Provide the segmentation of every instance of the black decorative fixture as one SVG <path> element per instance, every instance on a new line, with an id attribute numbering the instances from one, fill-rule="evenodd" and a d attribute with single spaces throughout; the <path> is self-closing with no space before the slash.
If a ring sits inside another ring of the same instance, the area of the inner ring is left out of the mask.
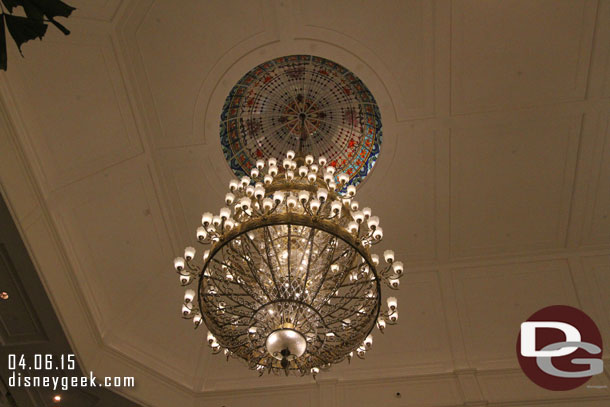
<path id="1" fill-rule="evenodd" d="M 61 24 L 55 20 L 55 17 L 69 17 L 72 12 L 75 8 L 59 0 L 0 0 L 0 7 L 2 12 L 0 16 L 0 69 L 6 71 L 8 62 L 6 43 L 6 34 L 5 25 L 16 44 L 21 54 L 21 45 L 30 40 L 37 38 L 41 39 L 46 34 L 48 23 L 51 23 L 66 35 L 70 34 L 69 30 Z M 22 7 L 24 15 L 15 15 L 14 12 L 20 11 L 19 7 Z"/>

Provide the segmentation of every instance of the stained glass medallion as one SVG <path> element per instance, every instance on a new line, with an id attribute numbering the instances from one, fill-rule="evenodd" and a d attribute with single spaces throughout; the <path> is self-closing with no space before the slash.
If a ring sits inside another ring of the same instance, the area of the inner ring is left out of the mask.
<path id="1" fill-rule="evenodd" d="M 226 99 L 221 113 L 220 136 L 223 153 L 233 172 L 239 177 L 249 174 L 257 160 L 284 156 L 288 150 L 298 151 L 301 138 L 307 134 L 301 145 L 303 153 L 326 157 L 329 163 L 337 168 L 335 176 L 346 172 L 350 177 L 350 184 L 357 185 L 369 174 L 379 155 L 382 138 L 380 111 L 372 94 L 360 79 L 344 67 L 324 58 L 306 55 L 293 55 L 274 59 L 259 65 L 243 76 L 232 89 Z"/>

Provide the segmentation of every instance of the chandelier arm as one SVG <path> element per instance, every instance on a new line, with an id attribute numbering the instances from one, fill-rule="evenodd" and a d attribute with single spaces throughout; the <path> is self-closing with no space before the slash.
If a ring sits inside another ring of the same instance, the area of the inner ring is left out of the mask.
<path id="1" fill-rule="evenodd" d="M 270 269 L 270 273 L 274 284 L 278 293 L 280 292 L 280 290 L 275 274 L 275 272 L 273 272 L 274 268 L 272 266 L 271 254 L 269 253 L 269 249 L 268 245 L 265 245 L 265 253 L 267 260 L 268 265 Z M 268 226 L 263 227 L 263 233 L 270 242 L 271 240 L 271 234 L 269 231 Z M 274 249 L 274 253 L 279 266 L 279 259 Z"/>
<path id="2" fill-rule="evenodd" d="M 292 281 L 291 274 L 291 233 L 292 225 L 288 223 L 287 227 L 288 231 L 287 236 L 287 263 L 288 281 L 290 282 Z"/>
<path id="3" fill-rule="evenodd" d="M 235 267 L 231 264 L 226 264 L 228 263 L 218 261 L 217 259 L 213 258 L 211 260 L 218 264 L 224 265 L 229 268 L 236 271 L 239 275 L 239 273 L 243 273 L 245 276 L 245 270 L 239 267 Z M 240 288 L 246 293 L 250 295 L 253 300 L 257 301 L 258 295 L 256 295 L 236 280 L 235 283 L 239 285 Z M 211 278 L 211 272 L 209 277 L 206 278 Z M 230 245 L 229 246 L 229 250 L 231 250 Z"/>
<path id="4" fill-rule="evenodd" d="M 338 279 L 337 277 L 337 282 L 333 288 L 328 292 L 332 294 L 338 289 L 338 287 L 344 280 L 350 271 L 359 266 L 357 264 L 346 268 L 340 275 Z M 335 258 L 331 263 L 332 264 L 340 258 L 346 253 L 350 252 L 352 248 L 356 248 L 353 246 L 344 251 L 339 257 Z M 351 252 L 351 257 L 347 264 L 353 264 L 355 260 L 356 251 Z M 321 283 L 316 294 L 316 298 L 322 285 Z M 326 303 L 327 297 L 326 296 L 322 303 Z M 328 270 L 327 270 L 324 276 L 324 280 L 327 274 Z M 363 257 L 365 256 L 360 255 Z M 312 302 L 313 304 L 313 299 Z"/>
<path id="5" fill-rule="evenodd" d="M 258 277 L 258 273 L 252 263 L 251 257 L 249 255 L 245 255 L 235 250 L 229 244 L 229 248 L 233 250 L 237 254 L 245 261 L 252 276 L 259 286 L 269 301 L 271 297 L 262 283 Z M 242 250 L 246 250 L 242 244 Z"/>
<path id="6" fill-rule="evenodd" d="M 323 285 L 326 280 L 330 267 L 325 270 L 324 269 L 324 273 L 321 278 L 315 293 L 311 298 L 310 300 L 310 304 L 313 304 Z M 329 255 L 330 256 L 327 257 L 332 258 L 336 250 L 337 245 L 335 244 L 332 251 Z M 343 254 L 347 253 L 350 249 L 348 247 L 337 259 L 343 256 Z M 336 259 L 334 260 L 328 261 L 327 264 L 331 264 L 331 265 L 335 263 Z"/>
<path id="7" fill-rule="evenodd" d="M 248 292 L 241 284 L 237 283 L 235 284 L 237 284 L 243 289 L 245 293 L 244 294 L 236 293 L 230 293 L 231 297 L 235 297 L 248 296 L 254 299 L 254 298 L 251 293 Z M 254 309 L 255 308 L 251 307 L 245 303 L 238 302 L 234 300 L 233 300 L 236 304 L 240 305 L 253 311 Z M 207 277 L 208 279 L 219 282 L 224 282 L 224 280 L 212 277 Z M 210 294 L 205 294 L 205 293 L 202 295 L 207 296 L 213 297 L 216 295 Z M 228 294 L 223 291 L 221 294 L 226 297 L 228 297 Z"/>
<path id="8" fill-rule="evenodd" d="M 317 229 L 313 228 L 311 228 L 309 240 L 309 251 L 307 267 L 306 273 L 303 286 L 304 286 L 304 290 L 306 290 L 310 272 L 312 255 L 313 255 L 313 243 L 315 235 Z M 324 253 L 322 252 L 328 247 L 329 241 L 332 239 L 329 239 L 326 243 L 325 247 L 324 247 L 320 253 Z"/>
<path id="9" fill-rule="evenodd" d="M 194 273 L 198 275 L 199 274 L 201 270 L 200 269 L 197 265 L 193 264 L 192 265 L 192 260 L 186 260 L 185 262 L 189 269 L 190 270 L 194 272 Z"/>

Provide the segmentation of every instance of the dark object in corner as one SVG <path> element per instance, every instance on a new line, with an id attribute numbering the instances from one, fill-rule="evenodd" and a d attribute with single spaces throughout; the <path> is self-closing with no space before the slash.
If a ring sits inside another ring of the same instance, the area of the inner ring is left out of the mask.
<path id="1" fill-rule="evenodd" d="M 7 70 L 7 55 L 5 25 L 21 53 L 21 45 L 26 42 L 35 38 L 41 39 L 46 33 L 48 23 L 52 24 L 66 35 L 70 34 L 69 30 L 61 24 L 57 22 L 54 18 L 58 16 L 65 17 L 69 17 L 72 12 L 75 8 L 66 4 L 59 0 L 0 0 L 0 5 L 2 12 L 0 15 L 0 69 Z M 25 17 L 11 14 L 16 7 L 22 7 L 25 13 Z"/>

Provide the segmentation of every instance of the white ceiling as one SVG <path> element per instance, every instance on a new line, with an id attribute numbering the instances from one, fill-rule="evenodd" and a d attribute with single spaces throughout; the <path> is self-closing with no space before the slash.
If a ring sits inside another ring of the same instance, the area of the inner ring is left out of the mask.
<path id="1" fill-rule="evenodd" d="M 86 369 L 101 375 L 134 375 L 138 387 L 120 392 L 145 405 L 229 405 L 360 406 L 441 406 L 504 404 L 526 406 L 546 400 L 553 405 L 602 407 L 610 401 L 610 390 L 583 388 L 560 394 L 542 390 L 527 380 L 518 367 L 514 346 L 520 322 L 545 305 L 566 304 L 582 308 L 598 323 L 610 352 L 610 120 L 610 0 L 385 1 L 262 0 L 186 2 L 151 0 L 72 1 L 78 9 L 65 23 L 73 32 L 67 38 L 52 27 L 43 41 L 25 44 L 23 60 L 9 45 L 9 70 L 0 76 L 2 102 L 0 179 L 2 188 L 73 348 L 77 350 Z M 382 216 L 386 245 L 394 247 L 410 268 L 400 289 L 401 322 L 377 338 L 368 357 L 312 378 L 259 377 L 238 362 L 211 355 L 204 343 L 205 329 L 196 331 L 178 316 L 182 294 L 170 261 L 192 240 L 202 211 L 219 209 L 231 173 L 221 153 L 218 131 L 221 106 L 232 85 L 248 70 L 267 59 L 294 53 L 319 55 L 344 65 L 362 79 L 380 104 L 384 134 L 381 155 L 373 173 L 360 189 L 360 200 Z M 608 370 L 592 384 L 609 385 Z"/>

